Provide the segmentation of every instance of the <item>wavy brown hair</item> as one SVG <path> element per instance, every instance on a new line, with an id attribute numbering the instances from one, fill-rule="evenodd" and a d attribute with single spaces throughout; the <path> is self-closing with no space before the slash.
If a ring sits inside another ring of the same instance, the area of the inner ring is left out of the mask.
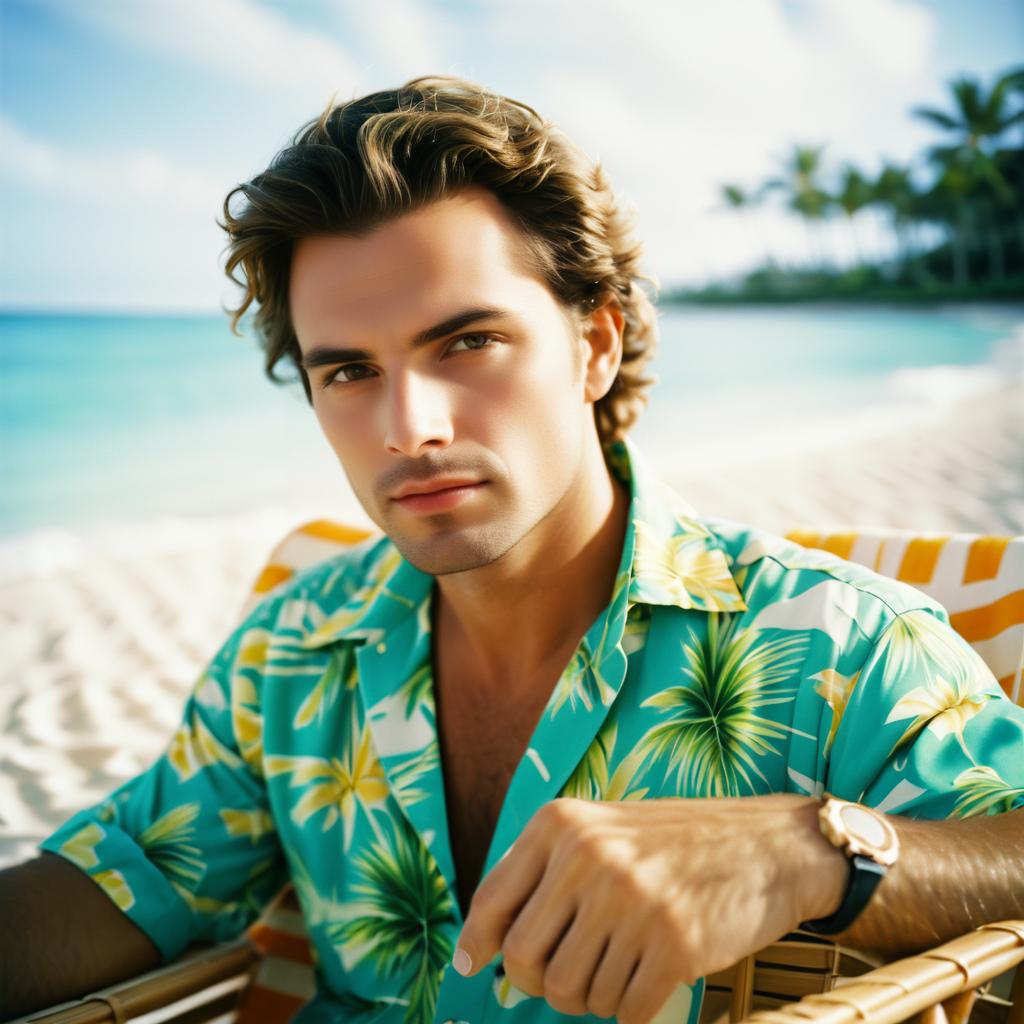
<path id="1" fill-rule="evenodd" d="M 526 104 L 495 94 L 470 81 L 443 75 L 415 78 L 397 89 L 377 92 L 340 104 L 330 103 L 320 117 L 304 125 L 264 171 L 230 191 L 224 202 L 222 226 L 229 236 L 225 273 L 245 291 L 238 306 L 228 311 L 235 334 L 242 315 L 255 303 L 254 326 L 264 354 L 266 376 L 280 384 L 275 368 L 282 359 L 298 370 L 309 402 L 311 393 L 290 315 L 288 291 L 293 245 L 304 237 L 329 233 L 360 236 L 391 218 L 474 185 L 490 189 L 522 228 L 528 261 L 565 308 L 581 320 L 607 299 L 616 299 L 624 314 L 623 363 L 608 393 L 595 404 L 595 420 L 603 444 L 622 437 L 638 416 L 652 380 L 644 372 L 656 345 L 657 327 L 652 303 L 640 282 L 652 280 L 638 272 L 642 246 L 632 237 L 632 217 L 621 208 L 600 165 L 594 163 L 559 130 Z"/>

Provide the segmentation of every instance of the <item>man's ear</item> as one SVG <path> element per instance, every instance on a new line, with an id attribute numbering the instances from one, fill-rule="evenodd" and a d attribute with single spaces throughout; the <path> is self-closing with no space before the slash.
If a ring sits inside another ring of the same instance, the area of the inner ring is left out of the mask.
<path id="1" fill-rule="evenodd" d="M 609 392 L 621 364 L 623 343 L 624 317 L 621 307 L 615 299 L 610 299 L 587 316 L 583 329 L 583 348 L 585 359 L 584 395 L 588 402 L 596 403 Z"/>

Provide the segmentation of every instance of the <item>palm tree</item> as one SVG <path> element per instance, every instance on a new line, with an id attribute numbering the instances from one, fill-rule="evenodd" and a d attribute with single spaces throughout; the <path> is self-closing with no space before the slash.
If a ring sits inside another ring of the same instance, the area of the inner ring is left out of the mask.
<path id="1" fill-rule="evenodd" d="M 952 81 L 953 109 L 951 113 L 931 107 L 915 107 L 912 113 L 947 133 L 948 141 L 929 150 L 928 158 L 940 168 L 940 180 L 955 209 L 955 230 L 962 238 L 954 243 L 955 278 L 958 284 L 966 283 L 967 275 L 964 234 L 971 230 L 971 222 L 980 214 L 984 223 L 989 247 L 990 272 L 995 276 L 1002 276 L 1002 219 L 998 207 L 1012 207 L 1015 196 L 999 167 L 995 151 L 999 137 L 1015 124 L 1024 123 L 1024 106 L 1010 111 L 1010 97 L 1024 88 L 1024 67 L 1002 74 L 988 94 L 975 78 L 964 76 Z"/>
<path id="2" fill-rule="evenodd" d="M 720 186 L 720 194 L 724 201 L 725 208 L 739 213 L 748 249 L 755 258 L 764 263 L 771 263 L 771 257 L 766 248 L 760 247 L 756 241 L 756 234 L 752 229 L 750 221 L 752 212 L 760 202 L 762 197 L 762 193 L 752 190 L 745 191 L 740 185 L 728 183 Z"/>
<path id="3" fill-rule="evenodd" d="M 911 225 L 916 218 L 918 194 L 911 179 L 910 169 L 886 163 L 873 184 L 873 196 L 872 203 L 880 205 L 887 211 L 897 240 L 898 256 L 901 270 L 905 270 L 909 262 L 911 246 Z"/>
<path id="4" fill-rule="evenodd" d="M 829 196 L 820 186 L 818 179 L 821 170 L 823 146 L 812 147 L 795 145 L 788 157 L 782 159 L 783 176 L 770 179 L 762 185 L 761 194 L 766 195 L 774 191 L 781 191 L 787 208 L 799 213 L 803 219 L 807 230 L 809 245 L 813 257 L 819 268 L 824 267 L 824 256 L 812 226 L 821 222 L 827 211 L 831 201 Z"/>
<path id="5" fill-rule="evenodd" d="M 833 201 L 845 214 L 853 239 L 857 262 L 861 264 L 866 262 L 863 248 L 856 227 L 856 215 L 873 201 L 872 185 L 855 166 L 848 164 L 843 167 L 839 191 L 833 197 Z"/>

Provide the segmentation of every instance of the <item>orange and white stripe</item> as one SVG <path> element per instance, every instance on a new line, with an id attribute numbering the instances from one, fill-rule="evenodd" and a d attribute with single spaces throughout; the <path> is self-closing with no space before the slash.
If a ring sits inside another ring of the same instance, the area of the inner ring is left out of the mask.
<path id="1" fill-rule="evenodd" d="M 1024 673 L 1024 537 L 1001 537 L 966 534 L 926 535 L 896 529 L 828 532 L 793 531 L 787 538 L 804 546 L 822 549 L 911 585 L 935 599 L 948 610 L 952 627 L 975 649 L 995 675 L 1003 689 L 1014 703 L 1024 704 L 1022 677 Z"/>

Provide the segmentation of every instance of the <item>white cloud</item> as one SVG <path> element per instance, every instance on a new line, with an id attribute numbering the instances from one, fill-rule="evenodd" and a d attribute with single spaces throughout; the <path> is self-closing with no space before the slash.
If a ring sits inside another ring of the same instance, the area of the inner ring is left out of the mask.
<path id="1" fill-rule="evenodd" d="M 323 33 L 306 30 L 277 11 L 247 0 L 99 0 L 88 3 L 67 5 L 67 12 L 86 19 L 112 34 L 148 50 L 169 54 L 258 87 L 283 89 L 316 97 L 321 104 L 336 90 L 343 99 L 357 86 L 357 73 L 349 52 Z"/>
<path id="2" fill-rule="evenodd" d="M 358 13 L 352 16 L 360 41 L 359 52 L 366 54 L 367 67 L 405 80 L 419 75 L 445 73 L 445 63 L 443 39 L 450 36 L 454 28 L 442 12 L 429 10 L 416 0 L 389 0 L 385 3 L 363 3 L 358 6 Z"/>
<path id="3" fill-rule="evenodd" d="M 646 241 L 650 266 L 667 282 L 732 272 L 758 257 L 747 239 L 752 234 L 781 258 L 801 258 L 808 246 L 805 229 L 790 216 L 774 210 L 759 211 L 741 231 L 736 216 L 717 212 L 720 185 L 729 181 L 752 187 L 777 172 L 777 162 L 796 144 L 826 144 L 825 160 L 832 168 L 851 158 L 873 173 L 881 155 L 907 160 L 920 149 L 926 131 L 914 126 L 907 111 L 933 88 L 929 72 L 936 38 L 933 14 L 914 0 L 820 0 L 798 3 L 769 0 L 664 3 L 659 0 L 592 0 L 583 19 L 572 4 L 546 12 L 542 35 L 519 10 L 495 9 L 486 33 L 512 50 L 531 52 L 536 74 L 523 70 L 531 91 L 520 96 L 567 130 L 592 156 L 600 157 L 617 188 L 639 208 L 641 235 Z M 843 225 L 829 233 L 849 252 Z"/>
<path id="4" fill-rule="evenodd" d="M 161 155 L 150 150 L 129 150 L 99 155 L 64 149 L 49 141 L 28 135 L 8 118 L 0 113 L 0 179 L 44 193 L 58 193 L 63 197 L 72 196 L 112 205 L 158 204 L 163 211 L 204 212 L 211 219 L 219 213 L 226 189 L 197 172 L 174 164 Z"/>

